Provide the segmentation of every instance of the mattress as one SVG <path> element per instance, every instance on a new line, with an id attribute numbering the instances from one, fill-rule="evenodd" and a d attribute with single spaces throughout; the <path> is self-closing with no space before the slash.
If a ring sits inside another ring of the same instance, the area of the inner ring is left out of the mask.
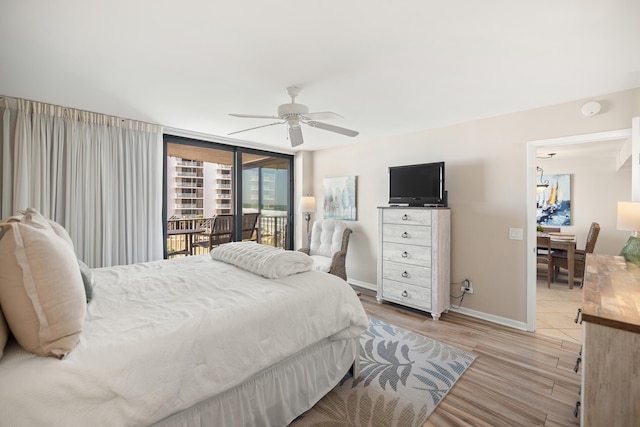
<path id="1" fill-rule="evenodd" d="M 88 306 L 85 323 L 78 346 L 63 360 L 35 356 L 20 349 L 15 342 L 10 341 L 0 362 L 0 410 L 3 426 L 147 426 L 235 388 L 260 373 L 323 340 L 352 340 L 368 327 L 368 319 L 355 293 L 346 282 L 332 275 L 311 271 L 276 279 L 268 279 L 203 255 L 141 264 L 95 269 L 94 298 Z"/>

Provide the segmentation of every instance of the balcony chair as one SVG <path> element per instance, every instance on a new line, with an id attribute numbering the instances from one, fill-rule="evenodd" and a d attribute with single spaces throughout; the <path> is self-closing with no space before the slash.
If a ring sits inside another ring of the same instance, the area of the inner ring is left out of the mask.
<path id="1" fill-rule="evenodd" d="M 242 215 L 242 241 L 259 241 L 258 236 L 259 232 L 258 221 L 260 214 L 258 213 L 248 213 Z"/>
<path id="2" fill-rule="evenodd" d="M 347 279 L 346 270 L 346 258 L 349 239 L 352 230 L 348 228 L 344 222 L 334 220 L 330 219 L 315 221 L 312 228 L 308 235 L 308 246 L 298 250 L 310 255 L 313 260 L 313 269 L 325 272 L 341 277 L 344 281 Z"/>
<path id="3" fill-rule="evenodd" d="M 233 234 L 234 215 L 218 215 L 213 218 L 213 221 L 209 232 L 206 231 L 201 234 L 201 238 L 194 242 L 192 246 L 196 247 L 196 246 L 208 248 L 209 252 L 214 246 L 222 245 L 220 244 L 231 242 Z"/>
<path id="4" fill-rule="evenodd" d="M 586 254 L 593 253 L 599 233 L 600 227 L 598 223 L 592 222 L 588 233 L 584 250 L 576 249 L 574 259 L 574 279 L 580 279 L 580 287 L 582 288 L 584 280 L 586 258 Z M 553 275 L 552 281 L 555 281 L 557 275 L 560 271 L 560 269 L 568 269 L 567 251 L 558 251 L 554 250 L 551 255 L 551 259 Z"/>

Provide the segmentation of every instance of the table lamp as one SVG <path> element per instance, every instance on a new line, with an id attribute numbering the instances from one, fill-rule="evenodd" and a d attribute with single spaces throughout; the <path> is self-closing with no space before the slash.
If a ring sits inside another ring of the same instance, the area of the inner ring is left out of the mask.
<path id="1" fill-rule="evenodd" d="M 640 238 L 637 234 L 640 229 L 640 202 L 618 202 L 617 207 L 617 230 L 623 230 L 632 231 L 632 233 L 625 245 L 622 249 L 621 254 L 627 262 L 630 262 L 640 264 Z"/>
<path id="2" fill-rule="evenodd" d="M 307 195 L 302 197 L 300 201 L 298 211 L 304 213 L 304 218 L 307 223 L 307 236 L 309 232 L 309 224 L 312 212 L 316 212 L 316 201 L 314 196 Z"/>

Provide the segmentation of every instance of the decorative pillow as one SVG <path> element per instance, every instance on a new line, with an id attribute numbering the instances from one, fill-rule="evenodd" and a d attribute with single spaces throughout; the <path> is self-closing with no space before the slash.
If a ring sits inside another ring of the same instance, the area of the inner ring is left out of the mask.
<path id="1" fill-rule="evenodd" d="M 49 220 L 48 222 L 51 227 L 56 234 L 60 237 L 64 239 L 75 251 L 74 246 L 69 234 L 65 228 L 56 222 Z"/>
<path id="2" fill-rule="evenodd" d="M 5 320 L 0 307 L 0 358 L 2 358 L 3 354 L 4 348 L 8 339 L 9 333 L 8 327 Z"/>
<path id="3" fill-rule="evenodd" d="M 86 299 L 81 275 L 74 249 L 66 240 L 55 233 L 49 221 L 33 209 L 28 209 L 23 217 L 18 221 L 12 219 L 0 226 L 7 229 L 0 241 L 0 269 L 3 273 L 3 279 L 0 283 L 0 304 L 9 327 L 19 344 L 27 351 L 44 356 L 63 357 L 77 345 L 82 328 L 86 311 Z"/>
<path id="4" fill-rule="evenodd" d="M 91 301 L 93 293 L 94 279 L 93 274 L 90 268 L 82 261 L 78 259 L 78 263 L 80 270 L 81 275 L 83 282 L 86 298 L 86 302 L 88 303 Z"/>

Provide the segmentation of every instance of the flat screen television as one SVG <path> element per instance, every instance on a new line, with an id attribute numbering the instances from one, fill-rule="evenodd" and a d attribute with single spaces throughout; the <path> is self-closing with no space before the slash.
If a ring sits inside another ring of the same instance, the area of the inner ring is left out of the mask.
<path id="1" fill-rule="evenodd" d="M 406 204 L 410 206 L 447 206 L 447 200 L 445 186 L 445 162 L 430 163 L 389 167 L 389 204 L 394 205 Z"/>

